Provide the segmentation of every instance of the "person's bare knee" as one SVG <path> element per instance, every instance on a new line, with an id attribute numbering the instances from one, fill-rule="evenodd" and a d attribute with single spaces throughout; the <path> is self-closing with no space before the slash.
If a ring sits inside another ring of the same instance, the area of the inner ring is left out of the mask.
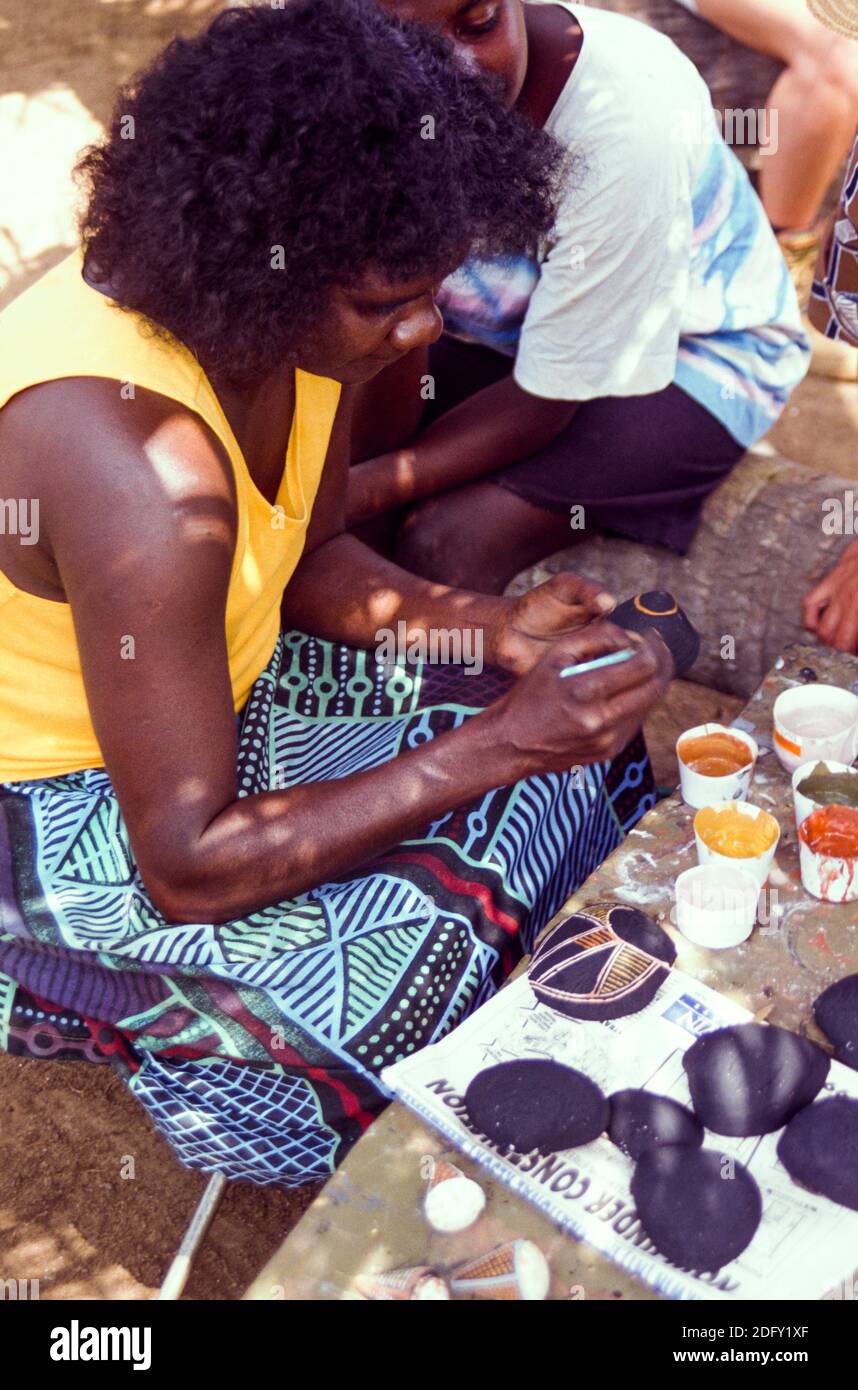
<path id="1" fill-rule="evenodd" d="M 470 587 L 470 567 L 462 551 L 470 550 L 470 540 L 466 540 L 464 514 L 463 508 L 451 500 L 459 495 L 454 493 L 444 498 L 431 498 L 413 508 L 406 517 L 399 531 L 396 548 L 396 561 L 403 568 L 430 581 L 449 584 L 459 587 Z"/>
<path id="2" fill-rule="evenodd" d="M 519 571 L 561 547 L 570 536 L 567 517 L 542 510 L 495 483 L 481 482 L 424 502 L 410 512 L 399 534 L 396 559 L 402 567 L 433 581 L 487 593 L 500 593 Z"/>

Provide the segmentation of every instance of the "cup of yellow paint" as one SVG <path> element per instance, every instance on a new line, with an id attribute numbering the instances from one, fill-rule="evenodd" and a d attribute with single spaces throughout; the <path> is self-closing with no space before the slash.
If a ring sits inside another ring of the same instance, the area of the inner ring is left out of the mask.
<path id="1" fill-rule="evenodd" d="M 822 901 L 837 903 L 858 901 L 858 809 L 842 805 L 827 805 L 815 809 L 800 825 L 798 839 L 802 883 L 808 892 Z"/>
<path id="2" fill-rule="evenodd" d="M 783 692 L 775 702 L 773 710 L 773 741 L 776 754 L 787 771 L 792 772 L 805 763 L 832 759 L 849 764 L 858 756 L 858 696 L 838 687 L 814 683 Z"/>
<path id="3" fill-rule="evenodd" d="M 676 753 L 680 774 L 680 789 L 685 804 L 696 809 L 725 801 L 745 799 L 750 786 L 758 754 L 757 744 L 750 734 L 715 723 L 708 723 L 685 731 L 676 742 Z"/>
<path id="4" fill-rule="evenodd" d="M 780 827 L 774 817 L 764 810 L 745 801 L 715 803 L 698 811 L 694 819 L 694 827 L 699 863 L 703 865 L 711 863 L 731 865 L 747 870 L 761 886 L 766 883 L 780 837 Z"/>

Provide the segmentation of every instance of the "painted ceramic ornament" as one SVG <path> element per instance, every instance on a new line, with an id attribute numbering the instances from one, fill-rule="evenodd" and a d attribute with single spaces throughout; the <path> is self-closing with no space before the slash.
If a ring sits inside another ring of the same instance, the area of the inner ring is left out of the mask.
<path id="1" fill-rule="evenodd" d="M 372 1301 L 449 1301 L 450 1293 L 444 1280 L 431 1267 L 421 1265 L 412 1267 L 403 1267 L 370 1275 L 359 1275 L 354 1282 L 358 1292 L 366 1299 Z"/>
<path id="2" fill-rule="evenodd" d="M 485 1207 L 486 1201 L 485 1195 L 479 1184 L 467 1177 L 459 1168 L 443 1159 L 435 1161 L 434 1171 L 424 1200 L 423 1209 L 427 1223 L 440 1234 L 453 1234 L 465 1230 L 477 1220 Z"/>
<path id="3" fill-rule="evenodd" d="M 845 1207 L 858 1211 L 858 1100 L 836 1096 L 806 1107 L 791 1120 L 778 1142 L 778 1157 L 795 1182 Z"/>
<path id="4" fill-rule="evenodd" d="M 602 902 L 587 905 L 553 927 L 538 943 L 528 970 L 528 982 L 539 1001 L 572 1018 L 603 1020 L 625 1016 L 639 1011 L 653 998 L 676 958 L 676 949 L 668 936 L 651 917 L 629 904 Z"/>
<path id="5" fill-rule="evenodd" d="M 454 1294 L 503 1301 L 542 1301 L 547 1297 L 550 1283 L 550 1270 L 543 1252 L 531 1241 L 520 1238 L 498 1247 L 470 1261 L 456 1269 L 450 1277 L 450 1288 Z"/>
<path id="6" fill-rule="evenodd" d="M 650 1148 L 679 1144 L 698 1147 L 703 1143 L 704 1131 L 699 1120 L 687 1109 L 672 1099 L 639 1089 L 628 1089 L 610 1095 L 609 1139 L 635 1162 Z"/>
<path id="7" fill-rule="evenodd" d="M 822 1031 L 834 1046 L 836 1060 L 858 1071 L 858 974 L 852 974 L 835 982 L 816 999 L 813 1008 L 815 1020 Z"/>
<path id="8" fill-rule="evenodd" d="M 700 639 L 696 630 L 674 597 L 666 591 L 650 591 L 627 600 L 619 605 L 609 616 L 610 622 L 629 631 L 645 634 L 654 628 L 673 655 L 676 677 L 681 676 L 691 668 L 696 660 L 700 649 Z"/>

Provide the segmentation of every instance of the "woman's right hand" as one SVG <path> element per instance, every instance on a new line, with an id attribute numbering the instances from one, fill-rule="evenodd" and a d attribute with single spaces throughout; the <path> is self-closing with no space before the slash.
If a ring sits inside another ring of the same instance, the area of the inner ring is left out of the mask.
<path id="1" fill-rule="evenodd" d="M 608 760 L 616 756 L 640 728 L 650 710 L 666 692 L 673 672 L 672 657 L 659 637 L 644 640 L 602 620 L 557 641 L 542 659 L 485 714 L 495 721 L 496 753 L 510 760 L 514 778 Z M 631 646 L 639 648 L 636 656 L 625 663 L 561 679 L 560 670 Z"/>

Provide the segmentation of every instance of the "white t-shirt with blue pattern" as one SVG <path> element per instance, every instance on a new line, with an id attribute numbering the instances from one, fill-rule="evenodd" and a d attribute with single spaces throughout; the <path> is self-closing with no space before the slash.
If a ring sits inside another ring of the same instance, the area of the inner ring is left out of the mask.
<path id="1" fill-rule="evenodd" d="M 447 330 L 515 356 L 514 378 L 523 389 L 539 397 L 574 401 L 653 394 L 674 382 L 716 416 L 737 441 L 749 447 L 771 428 L 809 365 L 810 352 L 788 270 L 762 207 L 741 164 L 721 138 L 706 84 L 692 64 L 668 38 L 643 24 L 612 12 L 566 4 L 583 26 L 582 52 L 545 126 L 571 151 L 566 191 L 556 232 L 533 260 L 470 261 L 445 282 L 440 297 Z"/>

